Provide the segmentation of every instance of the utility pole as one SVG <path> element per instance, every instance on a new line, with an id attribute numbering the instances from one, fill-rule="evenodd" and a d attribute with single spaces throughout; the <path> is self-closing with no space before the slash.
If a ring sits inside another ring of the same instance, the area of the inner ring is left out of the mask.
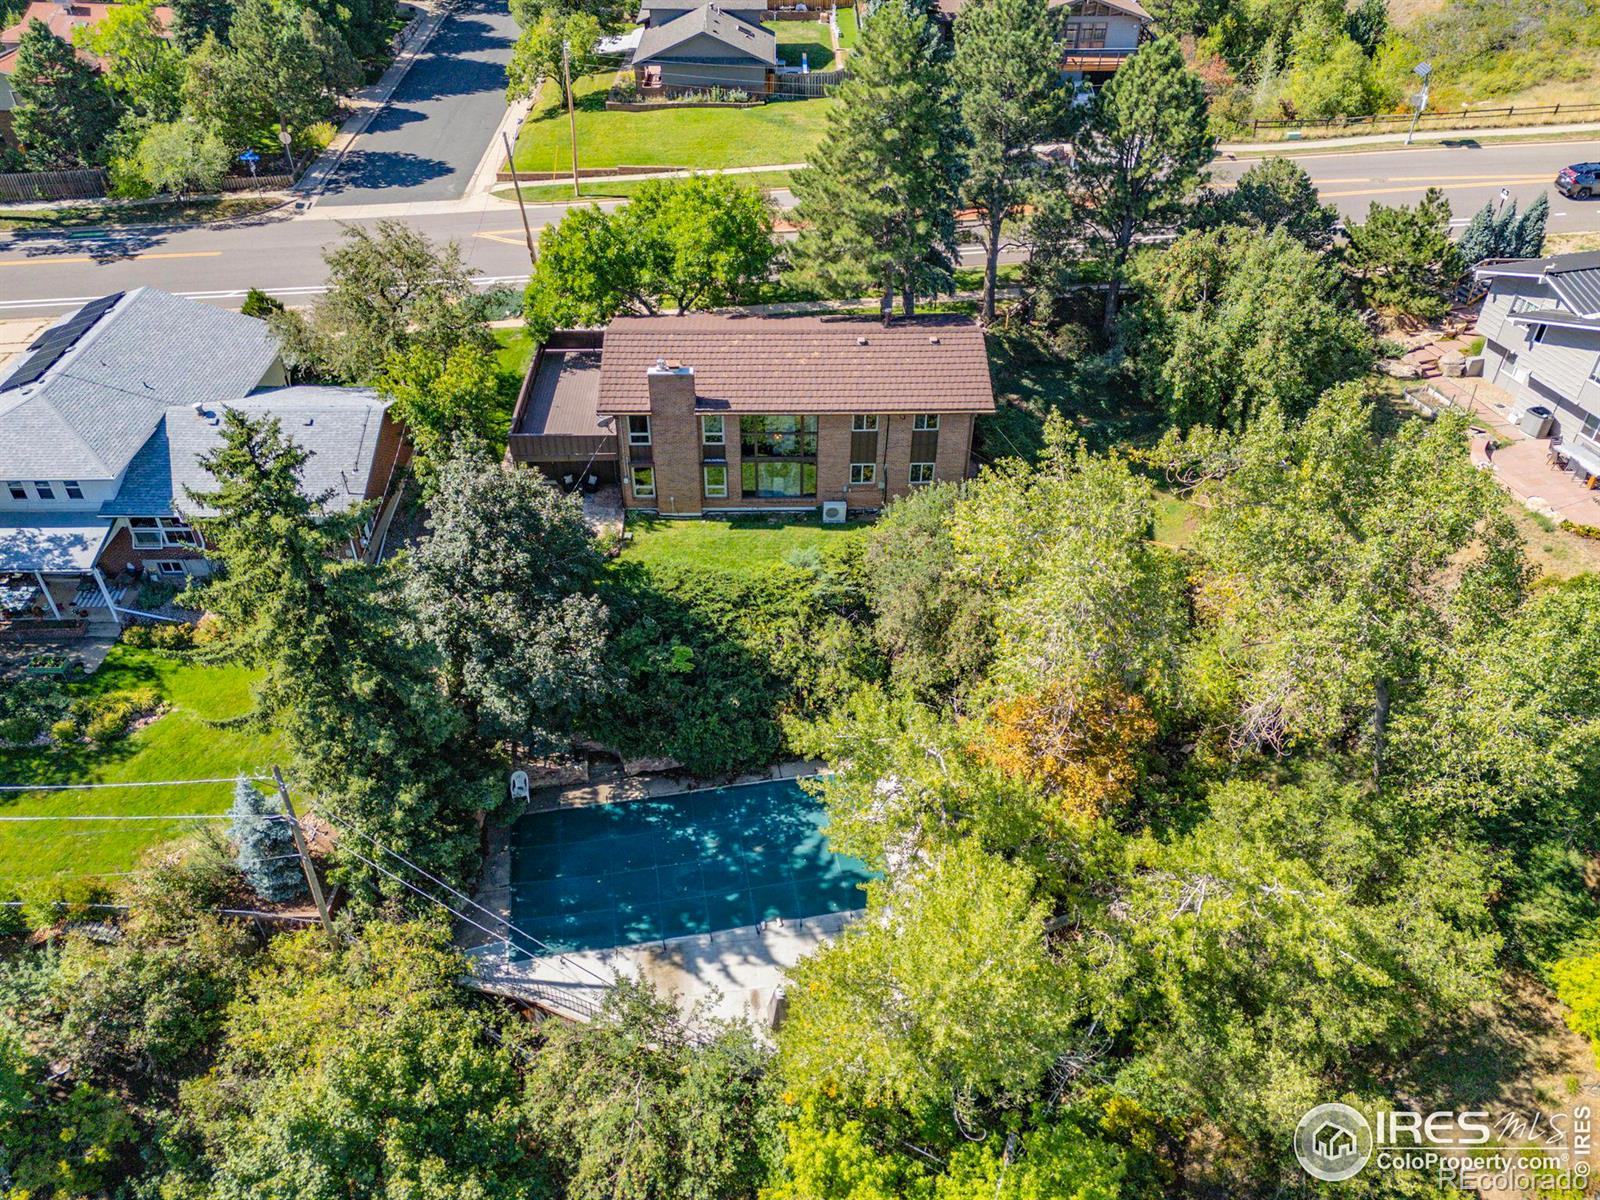
<path id="1" fill-rule="evenodd" d="M 575 119 L 574 98 L 570 77 L 570 41 L 564 40 L 562 50 L 562 63 L 563 81 L 566 92 L 572 160 L 572 179 L 575 199 L 579 198 L 581 194 L 579 179 L 578 149 Z"/>
<path id="2" fill-rule="evenodd" d="M 337 952 L 339 944 L 332 927 L 325 899 L 309 853 L 308 847 L 288 790 L 278 767 L 273 765 L 272 773 L 292 834 L 309 888 L 320 917 L 321 923 L 332 948 Z"/>
<path id="3" fill-rule="evenodd" d="M 507 132 L 502 129 L 502 137 L 508 158 L 508 165 L 513 181 L 525 234 L 525 238 L 531 264 L 536 262 L 536 254 L 522 193 L 520 181 L 514 163 L 514 152 Z"/>

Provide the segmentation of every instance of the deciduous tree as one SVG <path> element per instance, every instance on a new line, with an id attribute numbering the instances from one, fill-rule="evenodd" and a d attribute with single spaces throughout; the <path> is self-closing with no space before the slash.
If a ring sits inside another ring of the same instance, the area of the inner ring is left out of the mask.
<path id="1" fill-rule="evenodd" d="M 585 706 L 599 699 L 611 684 L 606 668 L 607 610 L 592 592 L 602 565 L 586 527 L 577 497 L 564 496 L 536 472 L 511 468 L 462 451 L 441 465 L 428 535 L 409 557 L 405 586 L 406 608 L 418 636 L 438 649 L 446 694 L 461 704 L 475 728 L 490 741 L 506 738 L 547 750 L 573 730 Z"/>
<path id="2" fill-rule="evenodd" d="M 438 472 L 443 461 L 456 451 L 487 451 L 495 433 L 495 413 L 504 385 L 494 359 L 476 345 L 460 344 L 449 350 L 447 357 L 429 346 L 413 345 L 392 354 L 374 385 L 394 397 L 396 415 L 403 422 L 415 452 L 412 464 L 425 495 L 432 497 L 438 489 Z"/>
<path id="3" fill-rule="evenodd" d="M 404 222 L 381 220 L 373 227 L 346 227 L 342 240 L 323 252 L 328 271 L 328 288 L 305 317 L 292 312 L 275 314 L 268 319 L 284 343 L 285 359 L 294 370 L 339 383 L 373 382 L 394 356 L 416 345 L 445 360 L 459 346 L 490 354 L 495 346 L 486 322 L 491 301 L 473 283 L 476 271 L 466 266 L 459 246 L 453 241 L 440 247 Z"/>
<path id="4" fill-rule="evenodd" d="M 1335 206 L 1324 204 L 1305 169 L 1289 158 L 1267 157 L 1250 166 L 1231 190 L 1207 193 L 1197 207 L 1195 223 L 1203 229 L 1226 224 L 1240 224 L 1259 228 L 1269 233 L 1279 228 L 1309 249 L 1321 252 L 1330 249 L 1340 214 Z"/>
<path id="5" fill-rule="evenodd" d="M 1373 361 L 1373 338 L 1349 302 L 1337 268 L 1280 229 L 1270 233 L 1228 225 L 1210 232 L 1186 234 L 1164 252 L 1147 256 L 1135 270 L 1143 298 L 1125 315 L 1135 364 L 1147 395 L 1181 428 L 1199 423 L 1240 430 L 1265 406 L 1276 405 L 1289 415 L 1303 414 L 1327 386 L 1361 377 Z"/>

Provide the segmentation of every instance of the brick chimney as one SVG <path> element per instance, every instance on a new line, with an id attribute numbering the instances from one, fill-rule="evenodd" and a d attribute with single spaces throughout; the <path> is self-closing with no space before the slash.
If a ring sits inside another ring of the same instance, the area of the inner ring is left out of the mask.
<path id="1" fill-rule="evenodd" d="M 693 410 L 695 395 L 694 371 L 677 360 L 659 358 L 647 371 L 648 392 L 652 414 L 668 414 Z"/>

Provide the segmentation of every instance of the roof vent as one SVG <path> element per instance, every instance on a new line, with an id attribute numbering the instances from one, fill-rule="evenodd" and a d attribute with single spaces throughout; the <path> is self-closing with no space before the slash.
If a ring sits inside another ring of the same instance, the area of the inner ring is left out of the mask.
<path id="1" fill-rule="evenodd" d="M 204 415 L 205 411 L 204 401 L 196 401 L 191 406 L 194 412 L 198 415 Z"/>
<path id="2" fill-rule="evenodd" d="M 314 422 L 314 417 L 308 417 L 304 420 L 303 424 L 308 427 L 313 426 Z"/>
<path id="3" fill-rule="evenodd" d="M 658 356 L 655 365 L 655 369 L 662 371 L 666 370 L 668 365 L 664 357 Z"/>
<path id="4" fill-rule="evenodd" d="M 928 339 L 929 344 L 936 345 L 940 344 L 940 337 L 937 335 L 930 335 Z"/>
<path id="5" fill-rule="evenodd" d="M 859 346 L 863 346 L 868 345 L 868 339 L 864 336 L 858 336 L 855 343 Z"/>

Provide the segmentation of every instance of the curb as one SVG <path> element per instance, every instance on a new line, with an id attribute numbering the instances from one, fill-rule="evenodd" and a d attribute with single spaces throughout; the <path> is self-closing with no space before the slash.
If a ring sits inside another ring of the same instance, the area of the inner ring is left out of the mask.
<path id="1" fill-rule="evenodd" d="M 336 175 L 351 147 L 385 108 L 410 69 L 426 49 L 437 32 L 453 13 L 455 4 L 447 0 L 444 5 L 413 23 L 405 44 L 384 74 L 371 88 L 371 95 L 356 97 L 358 101 L 370 101 L 370 105 L 348 119 L 333 141 L 304 173 L 294 189 L 297 210 L 303 211 L 313 205 Z"/>

